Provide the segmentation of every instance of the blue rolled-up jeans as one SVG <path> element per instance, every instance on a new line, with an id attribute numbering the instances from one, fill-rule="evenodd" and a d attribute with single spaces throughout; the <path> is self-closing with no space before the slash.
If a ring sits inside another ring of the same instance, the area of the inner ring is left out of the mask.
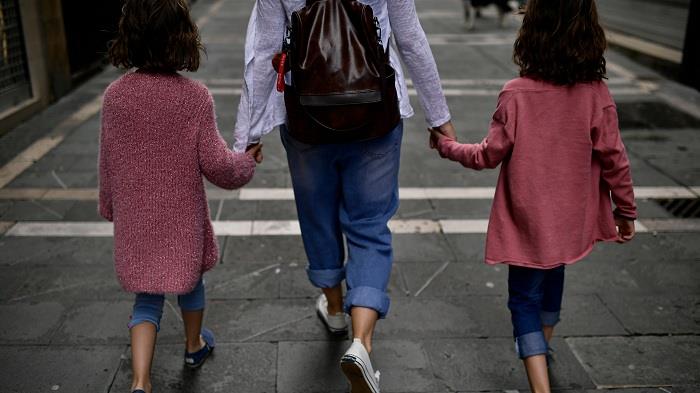
<path id="1" fill-rule="evenodd" d="M 154 324 L 158 332 L 160 329 L 160 321 L 161 321 L 165 296 L 161 294 L 154 294 L 136 293 L 131 319 L 128 325 L 129 329 L 139 324 L 146 322 Z M 204 310 L 206 302 L 205 293 L 205 289 L 203 279 L 201 279 L 192 291 L 186 294 L 178 296 L 178 304 L 182 311 L 197 311 Z"/>
<path id="2" fill-rule="evenodd" d="M 311 145 L 302 143 L 292 137 L 285 126 L 281 127 L 281 137 L 287 154 L 303 241 L 309 264 L 307 269 L 308 277 L 313 285 L 320 288 L 334 288 L 346 280 L 347 290 L 344 308 L 349 314 L 351 307 L 363 307 L 376 310 L 381 318 L 385 317 L 389 309 L 390 300 L 386 293 L 393 262 L 392 237 L 387 223 L 396 212 L 399 204 L 398 179 L 403 122 L 385 136 L 367 141 L 342 144 Z M 347 262 L 345 256 L 344 236 L 347 243 Z"/>
<path id="3" fill-rule="evenodd" d="M 512 321 L 517 353 L 521 359 L 537 355 L 548 354 L 548 345 L 543 333 L 543 326 L 554 326 L 559 322 L 564 285 L 565 269 L 564 265 L 551 269 L 536 269 L 509 265 L 508 283 L 509 295 L 508 306 L 511 312 Z"/>

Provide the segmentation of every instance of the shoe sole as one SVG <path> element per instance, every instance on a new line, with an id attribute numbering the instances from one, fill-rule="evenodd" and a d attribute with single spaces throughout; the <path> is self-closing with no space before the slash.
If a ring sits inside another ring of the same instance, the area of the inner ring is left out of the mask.
<path id="1" fill-rule="evenodd" d="M 346 336 L 348 333 L 348 328 L 342 329 L 337 329 L 330 326 L 327 321 L 324 317 L 321 311 L 317 309 L 316 311 L 319 318 L 325 326 L 328 332 L 333 335 L 336 336 Z"/>
<path id="2" fill-rule="evenodd" d="M 375 378 L 370 376 L 361 360 L 351 356 L 345 355 L 341 360 L 341 368 L 351 386 L 351 393 L 380 393 L 378 387 L 376 390 L 369 381 L 368 378 Z"/>

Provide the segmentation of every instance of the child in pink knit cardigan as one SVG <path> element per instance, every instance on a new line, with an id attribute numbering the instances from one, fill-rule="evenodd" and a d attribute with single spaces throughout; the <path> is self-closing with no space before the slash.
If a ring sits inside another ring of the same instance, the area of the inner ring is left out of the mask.
<path id="1" fill-rule="evenodd" d="M 486 241 L 486 262 L 490 264 L 509 264 L 509 301 L 517 352 L 524 361 L 532 392 L 550 392 L 547 370 L 548 345 L 559 318 L 564 284 L 564 267 L 580 260 L 590 252 L 597 241 L 628 242 L 634 235 L 634 221 L 637 215 L 629 163 L 619 131 L 615 104 L 605 83 L 605 35 L 599 24 L 594 0 L 529 0 L 515 47 L 514 59 L 519 66 L 521 77 L 507 83 L 500 94 L 488 135 L 480 144 L 461 144 L 435 130 L 431 130 L 431 146 L 438 149 L 441 156 L 478 170 L 501 165 Z M 611 196 L 616 208 L 613 212 Z"/>
<path id="2" fill-rule="evenodd" d="M 218 186 L 228 189 L 242 187 L 253 177 L 256 162 L 262 159 L 261 146 L 255 146 L 246 153 L 233 153 L 217 130 L 213 100 L 206 87 L 177 73 L 182 70 L 195 71 L 199 68 L 201 44 L 197 29 L 189 16 L 189 8 L 185 0 L 126 0 L 117 38 L 110 49 L 110 59 L 115 66 L 138 69 L 111 83 L 104 95 L 99 165 L 99 211 L 104 218 L 114 222 L 114 257 L 117 276 L 124 290 L 137 293 L 130 323 L 133 377 L 132 392 L 151 393 L 150 370 L 164 302 L 164 294 L 177 294 L 186 336 L 185 365 L 193 368 L 201 366 L 215 346 L 213 333 L 202 326 L 205 297 L 202 275 L 216 264 L 219 254 L 210 219 L 203 177 Z"/>

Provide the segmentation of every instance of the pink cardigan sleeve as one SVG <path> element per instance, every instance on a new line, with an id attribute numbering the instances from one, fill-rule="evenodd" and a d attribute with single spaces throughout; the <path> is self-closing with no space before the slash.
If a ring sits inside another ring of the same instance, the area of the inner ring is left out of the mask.
<path id="1" fill-rule="evenodd" d="M 113 221 L 113 212 L 112 189 L 111 185 L 112 179 L 108 154 L 109 143 L 106 138 L 106 134 L 104 125 L 105 121 L 105 112 L 103 107 L 102 119 L 102 123 L 100 135 L 99 162 L 98 166 L 99 196 L 98 210 L 100 215 L 108 221 Z"/>
<path id="2" fill-rule="evenodd" d="M 617 112 L 614 105 L 609 105 L 603 109 L 602 117 L 592 131 L 592 141 L 594 154 L 600 161 L 602 165 L 602 180 L 610 187 L 612 199 L 616 206 L 615 215 L 631 219 L 637 219 L 637 211 L 634 194 L 629 160 L 621 136 L 618 124 Z"/>
<path id="3" fill-rule="evenodd" d="M 220 133 L 217 126 L 213 98 L 209 95 L 199 119 L 200 129 L 198 139 L 198 153 L 200 169 L 206 178 L 214 184 L 225 189 L 235 189 L 246 185 L 253 177 L 256 165 L 254 159 L 246 153 L 233 152 L 227 145 Z"/>
<path id="4" fill-rule="evenodd" d="M 441 138 L 438 147 L 439 151 L 442 156 L 461 163 L 464 167 L 480 170 L 487 168 L 491 169 L 496 167 L 509 155 L 512 150 L 515 136 L 511 126 L 508 123 L 508 118 L 515 118 L 515 109 L 509 95 L 501 95 L 497 109 L 493 116 L 488 135 L 480 144 L 461 144 L 456 141 L 446 138 Z"/>

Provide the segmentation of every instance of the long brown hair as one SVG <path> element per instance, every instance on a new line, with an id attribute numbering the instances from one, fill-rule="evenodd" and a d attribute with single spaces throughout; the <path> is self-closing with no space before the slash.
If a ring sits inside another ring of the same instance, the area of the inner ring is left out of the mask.
<path id="1" fill-rule="evenodd" d="M 200 52 L 203 48 L 197 27 L 190 17 L 189 7 L 186 0 L 124 0 L 122 16 L 119 25 L 118 37 L 112 42 L 109 51 L 109 58 L 112 64 L 118 67 L 130 68 L 135 67 L 157 72 L 196 71 L 200 64 Z"/>
<path id="2" fill-rule="evenodd" d="M 524 12 L 524 19 L 514 46 L 513 60 L 520 68 L 520 75 L 561 85 L 572 85 L 579 82 L 601 81 L 606 76 L 606 64 L 604 53 L 607 44 L 604 32 L 599 23 L 595 0 L 529 0 Z"/>

